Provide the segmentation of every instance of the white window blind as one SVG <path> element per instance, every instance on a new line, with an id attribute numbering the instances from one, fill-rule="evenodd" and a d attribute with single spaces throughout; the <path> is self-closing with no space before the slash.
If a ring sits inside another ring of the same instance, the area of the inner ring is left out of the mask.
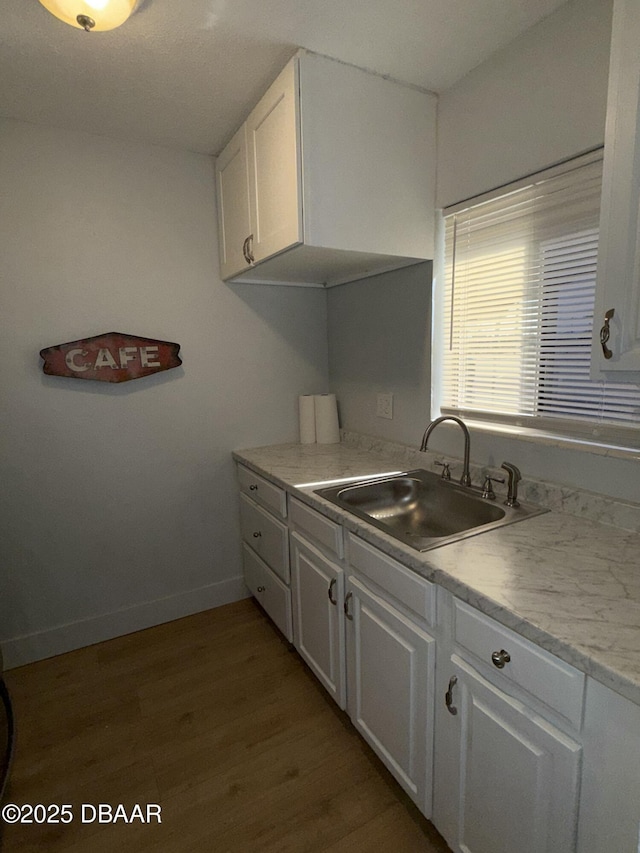
<path id="1" fill-rule="evenodd" d="M 601 156 L 590 156 L 533 178 L 474 203 L 445 212 L 445 268 L 440 321 L 442 330 L 441 375 L 441 411 L 467 418 L 534 428 L 571 437 L 634 447 L 640 446 L 640 388 L 633 385 L 592 381 L 589 374 L 593 320 L 602 166 Z"/>

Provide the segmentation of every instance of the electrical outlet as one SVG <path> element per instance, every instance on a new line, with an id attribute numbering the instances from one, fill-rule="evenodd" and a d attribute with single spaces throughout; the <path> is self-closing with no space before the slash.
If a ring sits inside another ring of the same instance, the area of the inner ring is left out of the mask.
<path id="1" fill-rule="evenodd" d="M 377 416 L 382 418 L 391 419 L 393 418 L 393 393 L 379 393 L 377 396 Z"/>

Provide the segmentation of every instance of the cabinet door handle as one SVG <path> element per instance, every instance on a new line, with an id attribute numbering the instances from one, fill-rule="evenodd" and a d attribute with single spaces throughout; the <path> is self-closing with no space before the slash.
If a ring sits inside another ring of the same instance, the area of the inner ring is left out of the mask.
<path id="1" fill-rule="evenodd" d="M 610 321 L 613 317 L 615 313 L 615 309 L 609 309 L 605 314 L 604 323 L 600 331 L 600 341 L 605 359 L 610 359 L 613 354 L 611 349 L 607 346 L 610 336 Z"/>
<path id="2" fill-rule="evenodd" d="M 506 650 L 503 649 L 499 651 L 494 651 L 491 656 L 492 663 L 498 668 L 501 669 L 511 660 L 510 655 Z"/>
<path id="3" fill-rule="evenodd" d="M 258 586 L 257 589 L 258 592 L 263 592 L 266 590 L 265 586 Z"/>
<path id="4" fill-rule="evenodd" d="M 261 531 L 257 531 L 253 533 L 253 538 L 259 538 L 262 536 Z"/>
<path id="5" fill-rule="evenodd" d="M 328 597 L 332 605 L 337 606 L 337 599 L 333 599 L 332 593 L 335 587 L 337 582 L 337 578 L 333 578 L 330 582 L 328 589 Z"/>
<path id="6" fill-rule="evenodd" d="M 253 253 L 253 233 L 247 239 L 247 249 L 248 259 L 250 263 L 254 263 L 255 259 Z"/>
<path id="7" fill-rule="evenodd" d="M 249 490 L 254 491 L 258 490 L 258 485 L 256 484 L 252 484 L 249 486 Z"/>
<path id="8" fill-rule="evenodd" d="M 353 622 L 353 615 L 350 614 L 349 609 L 349 601 L 353 596 L 353 592 L 348 592 L 345 598 L 343 608 L 347 619 Z"/>
<path id="9" fill-rule="evenodd" d="M 248 251 L 248 245 L 249 237 L 246 237 L 243 243 L 243 249 L 242 249 L 244 257 L 247 263 L 251 263 L 251 260 Z"/>
<path id="10" fill-rule="evenodd" d="M 453 705 L 453 689 L 458 680 L 455 675 L 450 678 L 449 682 L 448 689 L 445 695 L 445 702 L 448 712 L 453 715 L 457 715 L 458 711 L 457 707 Z"/>

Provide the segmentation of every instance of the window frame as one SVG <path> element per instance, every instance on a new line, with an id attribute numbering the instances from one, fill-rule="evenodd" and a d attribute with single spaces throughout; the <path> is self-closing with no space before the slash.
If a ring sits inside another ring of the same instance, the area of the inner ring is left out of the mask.
<path id="1" fill-rule="evenodd" d="M 630 451 L 636 455 L 640 445 L 640 415 L 637 424 L 613 424 L 606 421 L 519 414 L 515 415 L 481 412 L 466 408 L 443 405 L 443 355 L 450 332 L 444 320 L 445 286 L 445 217 L 473 206 L 505 196 L 543 180 L 567 173 L 602 159 L 602 147 L 548 169 L 530 175 L 439 211 L 437 222 L 436 257 L 434 265 L 432 326 L 432 413 L 434 417 L 443 414 L 455 415 L 478 428 L 491 432 L 499 432 L 564 445 L 568 443 L 587 449 Z"/>

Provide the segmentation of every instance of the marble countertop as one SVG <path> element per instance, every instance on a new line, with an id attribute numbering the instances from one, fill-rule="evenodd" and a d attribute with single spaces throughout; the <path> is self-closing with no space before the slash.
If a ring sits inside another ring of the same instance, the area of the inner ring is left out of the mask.
<path id="1" fill-rule="evenodd" d="M 429 580 L 435 582 L 483 612 L 640 705 L 640 534 L 555 511 L 422 553 L 416 551 L 315 495 L 313 490 L 333 483 L 405 471 L 396 458 L 342 444 L 330 445 L 291 444 L 235 451 L 234 458 L 260 473 Z"/>

